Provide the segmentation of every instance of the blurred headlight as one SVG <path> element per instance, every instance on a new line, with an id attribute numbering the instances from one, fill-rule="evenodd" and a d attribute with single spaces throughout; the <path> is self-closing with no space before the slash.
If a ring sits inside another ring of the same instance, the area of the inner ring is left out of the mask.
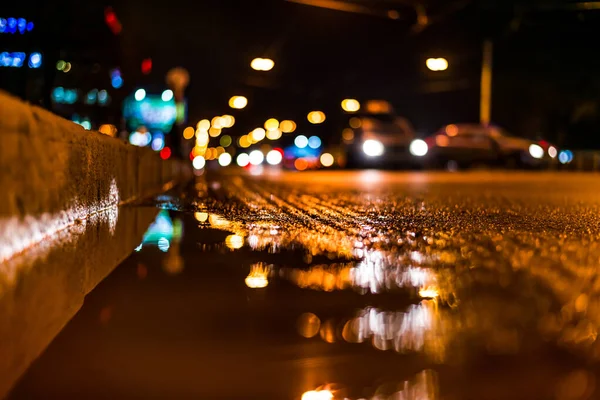
<path id="1" fill-rule="evenodd" d="M 544 154 L 544 151 L 542 147 L 536 144 L 531 144 L 529 147 L 529 151 L 530 155 L 534 158 L 539 159 L 543 158 Z"/>
<path id="2" fill-rule="evenodd" d="M 372 157 L 381 156 L 384 152 L 384 147 L 382 143 L 376 140 L 366 140 L 363 144 L 363 150 L 366 155 Z"/>
<path id="3" fill-rule="evenodd" d="M 428 150 L 428 146 L 426 142 L 420 139 L 416 139 L 411 142 L 409 149 L 410 153 L 415 156 L 419 157 L 424 156 L 427 154 Z"/>

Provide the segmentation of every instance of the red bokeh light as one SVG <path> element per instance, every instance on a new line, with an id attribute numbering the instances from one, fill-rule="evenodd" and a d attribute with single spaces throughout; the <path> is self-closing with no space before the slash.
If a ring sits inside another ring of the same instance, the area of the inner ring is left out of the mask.
<path id="1" fill-rule="evenodd" d="M 160 157 L 164 160 L 166 160 L 170 158 L 171 154 L 172 153 L 170 148 L 168 147 L 164 147 L 160 152 Z"/>
<path id="2" fill-rule="evenodd" d="M 148 75 L 146 74 L 150 74 L 152 70 L 152 59 L 148 58 L 142 61 L 141 66 L 142 73 Z"/>

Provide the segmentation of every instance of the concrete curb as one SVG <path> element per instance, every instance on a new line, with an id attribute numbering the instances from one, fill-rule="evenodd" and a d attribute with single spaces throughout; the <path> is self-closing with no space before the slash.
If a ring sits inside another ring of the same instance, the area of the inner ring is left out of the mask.
<path id="1" fill-rule="evenodd" d="M 83 299 L 117 264 L 133 250 L 132 245 L 140 241 L 144 229 L 137 227 L 133 236 L 118 245 L 117 229 L 128 233 L 118 206 L 159 191 L 183 177 L 184 165 L 175 161 L 165 162 L 151 150 L 132 146 L 114 138 L 91 131 L 40 108 L 26 104 L 0 91 L 0 264 L 0 398 L 2 398 L 27 367 L 43 350 L 81 306 Z M 104 252 L 114 252 L 90 261 L 74 247 L 62 266 L 58 255 L 50 263 L 49 254 L 55 254 L 63 239 L 93 226 L 99 231 L 93 236 L 98 243 L 112 243 Z M 46 269 L 52 269 L 52 279 L 48 278 Z M 146 227 L 152 218 L 143 218 Z M 109 238 L 99 242 L 98 236 Z M 139 217 L 132 222 L 137 226 Z"/>

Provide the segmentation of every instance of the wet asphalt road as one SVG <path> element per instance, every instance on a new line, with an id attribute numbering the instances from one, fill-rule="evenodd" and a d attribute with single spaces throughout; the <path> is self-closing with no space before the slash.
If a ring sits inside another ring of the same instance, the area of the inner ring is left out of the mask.
<path id="1" fill-rule="evenodd" d="M 138 207 L 156 207 L 159 212 L 142 245 L 86 298 L 84 306 L 17 385 L 10 398 L 172 398 L 223 399 L 298 399 L 309 390 L 322 390 L 305 396 L 305 400 L 327 399 L 327 389 L 338 399 L 600 399 L 600 341 L 596 340 L 600 322 L 600 177 L 592 174 L 472 172 L 467 174 L 366 172 L 267 173 L 260 175 L 210 174 Z"/>

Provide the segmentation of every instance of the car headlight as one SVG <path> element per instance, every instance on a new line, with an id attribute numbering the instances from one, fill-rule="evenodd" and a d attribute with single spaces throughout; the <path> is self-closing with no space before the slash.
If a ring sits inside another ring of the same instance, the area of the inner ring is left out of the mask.
<path id="1" fill-rule="evenodd" d="M 373 140 L 369 139 L 371 140 L 366 140 L 363 144 L 363 152 L 368 156 L 372 157 L 381 156 L 384 152 L 384 147 L 382 143 L 376 140 Z"/>
<path id="2" fill-rule="evenodd" d="M 416 139 L 411 142 L 409 149 L 410 153 L 414 156 L 420 157 L 426 155 L 428 151 L 428 146 L 426 142 L 420 139 Z"/>
<path id="3" fill-rule="evenodd" d="M 542 147 L 536 144 L 531 144 L 529 147 L 529 154 L 534 158 L 539 159 L 543 158 L 544 154 L 544 151 Z"/>

